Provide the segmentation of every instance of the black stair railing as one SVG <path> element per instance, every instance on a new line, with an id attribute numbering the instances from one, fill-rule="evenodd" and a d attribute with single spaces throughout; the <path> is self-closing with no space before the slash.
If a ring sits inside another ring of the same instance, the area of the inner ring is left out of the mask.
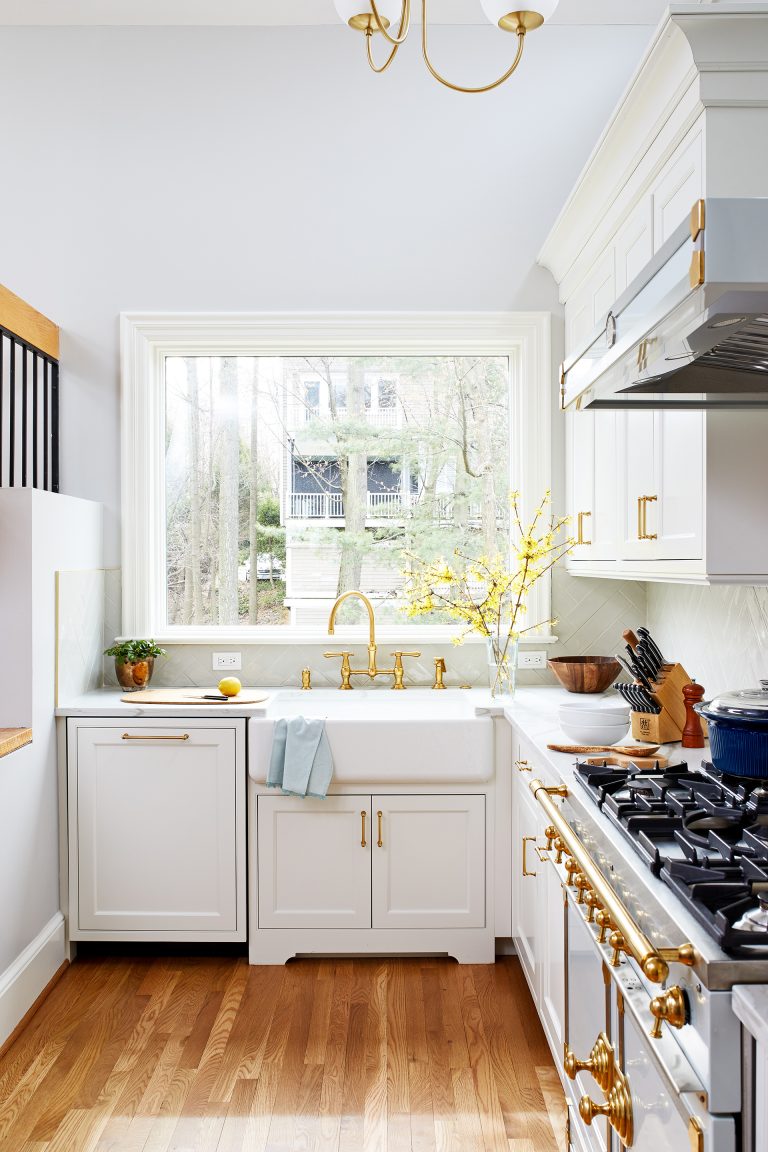
<path id="1" fill-rule="evenodd" d="M 59 492 L 59 364 L 57 359 L 0 325 L 0 487 L 32 487 L 54 492 Z"/>

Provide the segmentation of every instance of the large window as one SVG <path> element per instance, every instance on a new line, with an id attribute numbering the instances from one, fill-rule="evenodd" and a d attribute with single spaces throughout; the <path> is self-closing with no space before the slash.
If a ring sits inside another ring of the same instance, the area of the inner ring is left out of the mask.
<path id="1" fill-rule="evenodd" d="M 548 326 L 544 317 L 234 317 L 125 317 L 124 324 L 124 630 L 173 637 L 231 634 L 243 628 L 255 637 L 324 634 L 330 607 L 340 593 L 357 587 L 374 599 L 379 625 L 413 630 L 402 610 L 407 555 L 452 557 L 456 548 L 487 556 L 507 549 L 509 537 L 509 491 L 520 487 L 533 503 L 548 484 Z M 144 470 L 126 469 L 126 461 L 136 460 L 139 439 L 148 464 Z M 355 623 L 360 604 L 347 603 L 341 623 Z"/>

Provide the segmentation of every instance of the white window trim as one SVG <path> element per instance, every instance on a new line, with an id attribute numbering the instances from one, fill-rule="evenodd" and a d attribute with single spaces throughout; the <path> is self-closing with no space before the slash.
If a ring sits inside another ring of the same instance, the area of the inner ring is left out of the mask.
<path id="1" fill-rule="evenodd" d="M 165 621 L 164 414 L 163 367 L 166 356 L 291 356 L 311 354 L 492 355 L 509 356 L 511 385 L 510 483 L 534 505 L 550 485 L 552 381 L 550 314 L 545 312 L 473 313 L 121 313 L 121 389 L 123 632 L 125 636 L 152 636 L 164 643 L 288 643 L 326 642 L 316 629 L 291 629 L 284 626 L 167 626 Z M 456 635 L 455 627 L 381 627 L 381 641 L 442 642 Z M 551 615 L 550 579 L 545 576 L 534 588 L 526 618 L 533 623 Z M 529 640 L 539 646 L 555 638 L 539 634 Z"/>

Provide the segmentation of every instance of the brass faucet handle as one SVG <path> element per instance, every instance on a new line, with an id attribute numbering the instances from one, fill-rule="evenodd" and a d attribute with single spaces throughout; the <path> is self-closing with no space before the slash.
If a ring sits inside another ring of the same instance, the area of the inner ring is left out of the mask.
<path id="1" fill-rule="evenodd" d="M 350 681 L 351 671 L 350 658 L 352 654 L 349 650 L 341 652 L 326 652 L 323 654 L 325 658 L 334 658 L 341 657 L 342 661 L 341 668 L 341 679 L 340 690 L 351 690 L 351 685 Z"/>
<path id="2" fill-rule="evenodd" d="M 422 654 L 419 652 L 410 652 L 396 651 L 391 654 L 395 658 L 393 690 L 403 690 L 405 686 L 404 683 L 404 672 L 402 660 L 403 656 L 418 657 Z"/>

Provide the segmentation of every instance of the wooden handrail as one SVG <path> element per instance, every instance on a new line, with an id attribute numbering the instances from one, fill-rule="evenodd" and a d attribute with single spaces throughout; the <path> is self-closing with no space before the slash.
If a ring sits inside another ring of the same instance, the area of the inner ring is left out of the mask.
<path id="1" fill-rule="evenodd" d="M 0 327 L 55 360 L 59 360 L 59 327 L 5 287 L 0 284 Z"/>

